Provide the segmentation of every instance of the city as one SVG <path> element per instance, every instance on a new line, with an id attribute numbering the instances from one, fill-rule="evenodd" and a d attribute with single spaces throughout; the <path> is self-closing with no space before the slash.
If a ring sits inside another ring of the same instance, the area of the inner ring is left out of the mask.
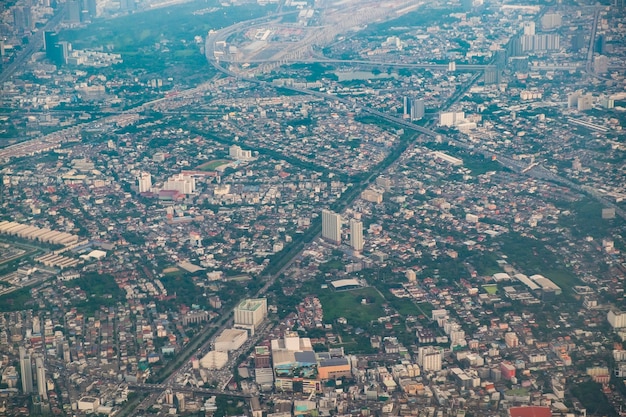
<path id="1" fill-rule="evenodd" d="M 626 133 L 626 4 L 622 1 L 386 0 L 16 0 L 0 4 L 0 415 L 222 416 L 426 416 L 431 417 L 626 416 Z"/>

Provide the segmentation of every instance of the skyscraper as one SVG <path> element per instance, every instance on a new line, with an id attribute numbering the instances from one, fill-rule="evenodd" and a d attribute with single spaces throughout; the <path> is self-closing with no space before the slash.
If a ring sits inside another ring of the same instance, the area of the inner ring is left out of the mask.
<path id="1" fill-rule="evenodd" d="M 47 384 L 44 364 L 44 360 L 42 356 L 38 356 L 35 360 L 36 368 L 36 374 L 38 393 L 42 400 L 47 400 Z"/>
<path id="2" fill-rule="evenodd" d="M 341 215 L 326 209 L 322 210 L 322 237 L 327 240 L 337 245 L 341 243 Z"/>
<path id="3" fill-rule="evenodd" d="M 32 366 L 30 354 L 29 355 L 24 347 L 20 347 L 19 351 L 20 359 L 20 366 L 22 385 L 22 389 L 24 394 L 29 394 L 33 392 L 33 387 Z"/>
<path id="4" fill-rule="evenodd" d="M 356 251 L 362 251 L 364 245 L 363 236 L 363 225 L 361 221 L 354 219 L 350 219 L 350 244 L 352 248 Z"/>

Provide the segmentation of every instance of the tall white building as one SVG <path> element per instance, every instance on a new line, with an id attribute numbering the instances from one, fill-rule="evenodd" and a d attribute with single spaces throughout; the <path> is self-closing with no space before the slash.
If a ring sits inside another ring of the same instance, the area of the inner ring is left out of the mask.
<path id="1" fill-rule="evenodd" d="M 245 150 L 240 147 L 241 146 L 235 145 L 231 145 L 229 148 L 229 156 L 234 159 L 239 160 L 248 160 L 252 158 L 252 151 L 250 150 Z"/>
<path id="2" fill-rule="evenodd" d="M 418 355 L 418 363 L 421 367 L 423 371 L 440 371 L 442 368 L 443 350 L 441 347 L 427 346 L 423 346 L 419 348 Z"/>
<path id="3" fill-rule="evenodd" d="M 24 347 L 20 347 L 19 351 L 20 361 L 20 366 L 22 386 L 22 390 L 24 394 L 29 394 L 33 392 L 32 364 L 30 355 Z"/>
<path id="4" fill-rule="evenodd" d="M 151 174 L 146 172 L 142 172 L 137 178 L 138 182 L 139 193 L 141 193 L 150 192 L 152 187 Z"/>
<path id="5" fill-rule="evenodd" d="M 329 210 L 324 209 L 322 212 L 322 237 L 327 240 L 337 245 L 341 243 L 341 228 L 342 222 L 341 215 L 333 212 Z"/>
<path id="6" fill-rule="evenodd" d="M 195 179 L 194 177 L 182 174 L 177 174 L 168 179 L 163 186 L 163 190 L 173 190 L 177 191 L 182 194 L 194 194 L 196 187 Z"/>
<path id="7" fill-rule="evenodd" d="M 464 112 L 443 112 L 439 114 L 439 126 L 453 126 L 460 123 L 465 120 L 465 116 Z"/>
<path id="8" fill-rule="evenodd" d="M 267 316 L 267 298 L 259 298 L 257 299 L 246 299 L 240 302 L 234 309 L 234 327 L 242 327 L 254 331 L 263 321 Z"/>
<path id="9" fill-rule="evenodd" d="M 362 251 L 364 245 L 363 234 L 363 225 L 361 221 L 354 219 L 350 219 L 350 244 L 352 248 L 356 251 Z"/>
<path id="10" fill-rule="evenodd" d="M 622 328 L 626 328 L 626 312 L 625 312 L 611 308 L 607 314 L 607 319 L 610 325 L 615 329 Z"/>
<path id="11" fill-rule="evenodd" d="M 38 393 L 42 400 L 47 400 L 47 383 L 45 370 L 43 357 L 39 356 L 35 359 L 36 369 L 36 374 Z"/>

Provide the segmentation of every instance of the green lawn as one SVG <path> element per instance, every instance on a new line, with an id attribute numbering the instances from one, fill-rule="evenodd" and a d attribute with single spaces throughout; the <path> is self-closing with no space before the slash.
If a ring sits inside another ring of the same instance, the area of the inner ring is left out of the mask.
<path id="1" fill-rule="evenodd" d="M 223 165 L 225 165 L 231 162 L 231 161 L 223 159 L 217 159 L 219 160 L 215 160 L 209 161 L 197 167 L 198 170 L 207 171 L 213 171 L 217 168 Z"/>
<path id="2" fill-rule="evenodd" d="M 497 292 L 497 285 L 483 285 L 482 288 L 490 295 L 495 295 Z"/>
<path id="3" fill-rule="evenodd" d="M 382 306 L 385 301 L 375 288 L 365 288 L 349 291 L 340 291 L 338 292 L 328 288 L 319 293 L 318 295 L 323 307 L 325 321 L 334 321 L 342 316 L 347 319 L 349 325 L 358 326 L 365 326 L 379 317 L 385 315 Z M 362 299 L 367 299 L 369 304 L 362 304 Z"/>

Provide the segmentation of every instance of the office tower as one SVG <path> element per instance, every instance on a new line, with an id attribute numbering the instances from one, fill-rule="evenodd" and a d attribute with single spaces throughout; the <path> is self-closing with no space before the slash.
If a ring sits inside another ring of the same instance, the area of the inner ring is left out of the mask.
<path id="1" fill-rule="evenodd" d="M 338 245 L 341 243 L 341 215 L 333 212 L 329 210 L 324 209 L 322 212 L 322 237 L 328 241 Z"/>
<path id="2" fill-rule="evenodd" d="M 19 351 L 20 359 L 20 365 L 22 384 L 22 389 L 24 394 L 29 394 L 33 392 L 33 385 L 32 366 L 30 354 L 26 352 L 25 348 L 20 347 Z"/>
<path id="3" fill-rule="evenodd" d="M 411 102 L 411 108 L 410 117 L 411 121 L 419 120 L 423 118 L 425 113 L 424 101 L 420 99 L 412 99 Z"/>
<path id="4" fill-rule="evenodd" d="M 403 99 L 403 118 L 408 119 L 412 121 L 422 119 L 425 113 L 424 104 L 423 100 L 419 99 L 411 98 L 406 95 Z"/>
<path id="5" fill-rule="evenodd" d="M 47 400 L 47 384 L 43 357 L 39 356 L 35 359 L 36 369 L 36 373 L 38 393 L 42 400 Z"/>
<path id="6" fill-rule="evenodd" d="M 598 53 L 599 54 L 604 54 L 606 51 L 606 37 L 603 35 L 598 35 L 594 46 L 594 52 Z"/>
<path id="7" fill-rule="evenodd" d="M 572 36 L 571 45 L 573 51 L 576 52 L 582 49 L 586 46 L 585 36 L 581 29 L 577 33 Z"/>
<path id="8" fill-rule="evenodd" d="M 362 251 L 364 245 L 363 234 L 363 225 L 361 221 L 354 219 L 350 219 L 350 244 L 352 248 L 356 251 Z"/>
<path id="9" fill-rule="evenodd" d="M 68 54 L 69 54 L 69 44 L 66 42 L 59 42 L 58 38 L 58 34 L 54 32 L 46 31 L 44 34 L 44 47 L 46 54 L 47 59 L 56 65 L 60 66 L 64 64 Z"/>
<path id="10" fill-rule="evenodd" d="M 67 4 L 67 11 L 66 20 L 67 22 L 76 23 L 80 22 L 81 8 L 80 2 L 77 0 L 69 0 Z"/>
<path id="11" fill-rule="evenodd" d="M 152 185 L 151 178 L 151 174 L 146 172 L 142 172 L 138 178 L 138 183 L 139 193 L 143 193 L 150 192 Z"/>
<path id="12" fill-rule="evenodd" d="M 86 8 L 88 12 L 89 17 L 94 18 L 98 16 L 97 0 L 86 0 Z"/>

